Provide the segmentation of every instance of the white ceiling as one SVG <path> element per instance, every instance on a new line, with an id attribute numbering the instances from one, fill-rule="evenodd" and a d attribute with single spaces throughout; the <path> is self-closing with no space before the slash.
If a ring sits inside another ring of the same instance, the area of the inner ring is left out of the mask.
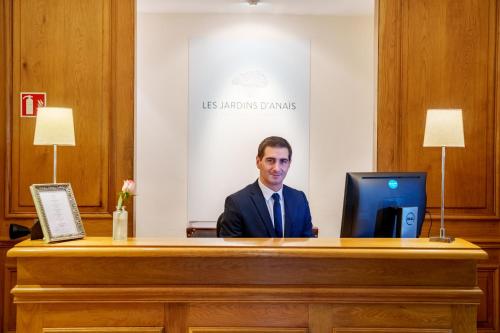
<path id="1" fill-rule="evenodd" d="M 250 6 L 246 0 L 137 0 L 137 6 L 138 12 L 151 13 L 249 13 L 272 14 L 314 15 L 337 15 L 341 16 L 364 15 L 373 15 L 374 11 L 374 0 L 261 0 L 257 6 Z"/>

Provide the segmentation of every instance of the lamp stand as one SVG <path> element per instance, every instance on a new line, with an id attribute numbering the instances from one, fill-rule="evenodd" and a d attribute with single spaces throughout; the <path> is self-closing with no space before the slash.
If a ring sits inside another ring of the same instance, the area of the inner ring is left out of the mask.
<path id="1" fill-rule="evenodd" d="M 57 183 L 57 179 L 56 181 L 57 175 L 57 144 L 54 144 L 53 147 L 53 182 L 54 184 Z"/>
<path id="2" fill-rule="evenodd" d="M 433 241 L 450 243 L 454 241 L 454 237 L 450 237 L 446 236 L 446 232 L 444 222 L 444 203 L 445 181 L 445 157 L 446 153 L 445 151 L 446 147 L 442 145 L 441 164 L 441 204 L 440 233 L 439 237 L 432 237 L 428 240 Z"/>

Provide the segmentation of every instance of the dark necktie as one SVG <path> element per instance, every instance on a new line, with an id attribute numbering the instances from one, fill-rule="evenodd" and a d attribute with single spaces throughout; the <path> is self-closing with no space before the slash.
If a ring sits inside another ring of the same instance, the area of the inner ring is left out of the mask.
<path id="1" fill-rule="evenodd" d="M 282 217 L 280 199 L 280 195 L 277 193 L 273 193 L 272 197 L 274 201 L 273 209 L 274 225 L 276 237 L 279 238 L 283 237 Z"/>

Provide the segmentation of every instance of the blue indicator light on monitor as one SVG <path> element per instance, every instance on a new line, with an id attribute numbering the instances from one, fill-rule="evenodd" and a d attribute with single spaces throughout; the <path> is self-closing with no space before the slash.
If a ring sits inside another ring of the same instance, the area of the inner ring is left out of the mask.
<path id="1" fill-rule="evenodd" d="M 394 179 L 392 179 L 388 181 L 388 187 L 391 189 L 397 189 L 398 187 L 398 182 Z"/>

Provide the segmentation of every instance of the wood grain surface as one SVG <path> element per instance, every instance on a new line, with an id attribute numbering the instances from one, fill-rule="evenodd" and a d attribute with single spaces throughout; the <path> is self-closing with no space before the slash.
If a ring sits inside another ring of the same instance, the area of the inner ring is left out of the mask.
<path id="1" fill-rule="evenodd" d="M 427 240 L 361 240 L 331 241 L 315 239 L 284 241 L 241 239 L 236 241 L 196 239 L 184 240 L 165 240 L 137 239 L 116 243 L 107 239 L 96 238 L 63 243 L 45 244 L 38 241 L 24 241 L 9 251 L 8 257 L 17 259 L 17 284 L 12 291 L 18 310 L 18 333 L 55 329 L 62 332 L 75 328 L 113 329 L 120 326 L 138 332 L 143 327 L 162 327 L 169 332 L 253 332 L 257 333 L 318 332 L 379 332 L 470 333 L 476 331 L 476 312 L 483 293 L 477 286 L 476 261 L 487 256 L 476 246 L 461 239 L 455 243 L 429 246 Z M 373 253 L 373 257 L 344 251 L 351 248 Z M 430 258 L 425 252 L 413 251 L 420 249 L 431 251 L 436 255 Z M 36 319 L 35 326 L 29 326 L 27 317 Z M 380 254 L 374 249 L 385 250 L 391 254 Z M 308 250 L 316 254 L 307 255 Z"/>

